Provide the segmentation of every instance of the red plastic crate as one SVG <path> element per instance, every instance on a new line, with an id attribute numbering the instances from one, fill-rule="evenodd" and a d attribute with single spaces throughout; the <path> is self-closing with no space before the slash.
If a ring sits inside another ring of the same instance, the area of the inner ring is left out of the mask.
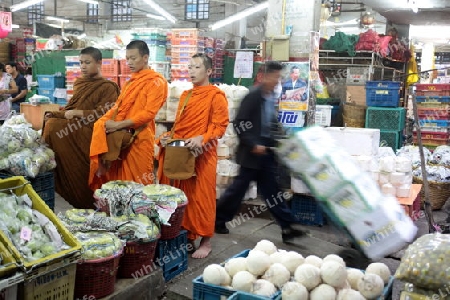
<path id="1" fill-rule="evenodd" d="M 428 145 L 434 147 L 442 145 L 446 145 L 449 144 L 449 140 L 447 135 L 447 138 L 435 139 L 437 138 L 424 138 L 423 134 L 422 136 L 422 143 L 424 146 Z M 416 145 L 418 142 L 417 136 L 415 135 L 414 134 L 413 140 Z"/>
<path id="2" fill-rule="evenodd" d="M 130 75 L 131 73 L 131 71 L 127 64 L 126 59 L 121 59 L 120 61 L 119 59 L 120 71 L 119 75 L 123 76 Z"/>
<path id="3" fill-rule="evenodd" d="M 420 119 L 435 119 L 444 120 L 449 119 L 450 115 L 450 111 L 447 107 L 446 109 L 436 108 L 418 107 L 418 114 Z"/>
<path id="4" fill-rule="evenodd" d="M 115 59 L 104 59 L 102 60 L 102 64 L 101 71 L 103 76 L 107 77 L 114 76 L 118 76 L 119 72 L 119 61 Z"/>
<path id="5" fill-rule="evenodd" d="M 419 96 L 450 96 L 450 84 L 417 84 L 416 87 L 416 95 Z"/>

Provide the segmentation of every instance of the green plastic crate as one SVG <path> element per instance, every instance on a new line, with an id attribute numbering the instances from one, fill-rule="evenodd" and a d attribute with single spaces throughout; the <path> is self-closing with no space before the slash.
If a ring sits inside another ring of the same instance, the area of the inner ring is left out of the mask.
<path id="1" fill-rule="evenodd" d="M 403 108 L 398 107 L 398 108 L 372 107 L 368 107 L 366 113 L 366 119 L 365 128 L 371 128 L 390 131 L 402 131 L 405 126 L 406 114 L 406 110 Z"/>
<path id="2" fill-rule="evenodd" d="M 380 146 L 385 147 L 391 147 L 394 151 L 394 152 L 400 148 L 401 144 L 402 132 L 398 131 L 386 130 L 380 130 Z"/>

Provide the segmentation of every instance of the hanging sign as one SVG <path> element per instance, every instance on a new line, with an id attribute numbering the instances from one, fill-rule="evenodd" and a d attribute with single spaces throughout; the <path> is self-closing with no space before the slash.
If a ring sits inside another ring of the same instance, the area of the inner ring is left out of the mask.
<path id="1" fill-rule="evenodd" d="M 12 16 L 11 12 L 0 12 L 0 30 L 2 31 L 11 32 L 12 30 Z"/>
<path id="2" fill-rule="evenodd" d="M 253 52 L 251 51 L 239 51 L 237 52 L 236 53 L 236 58 L 234 68 L 234 73 L 233 77 L 236 78 L 252 78 L 253 76 Z"/>

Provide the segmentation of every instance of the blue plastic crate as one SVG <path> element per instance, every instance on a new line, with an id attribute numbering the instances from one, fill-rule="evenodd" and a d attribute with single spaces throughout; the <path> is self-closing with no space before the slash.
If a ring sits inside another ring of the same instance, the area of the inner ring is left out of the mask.
<path id="1" fill-rule="evenodd" d="M 222 286 L 211 285 L 213 284 L 204 283 L 202 275 L 193 280 L 193 299 L 198 300 L 221 300 L 225 297 L 229 297 L 238 292 Z M 242 257 L 247 257 L 251 249 L 247 249 L 236 255 L 231 258 Z M 270 298 L 261 298 L 268 300 L 275 300 L 279 299 L 279 292 Z M 259 298 L 249 298 L 252 299 L 261 299 Z"/>
<path id="2" fill-rule="evenodd" d="M 67 99 L 63 98 L 55 98 L 55 104 L 59 104 L 61 106 L 66 106 L 68 102 Z"/>
<path id="3" fill-rule="evenodd" d="M 40 89 L 47 89 L 64 88 L 64 82 L 65 78 L 61 76 L 49 75 L 37 75 L 37 79 L 38 83 Z"/>
<path id="4" fill-rule="evenodd" d="M 422 127 L 430 127 L 445 128 L 449 129 L 448 128 L 450 124 L 450 121 L 446 120 L 442 120 L 424 119 L 420 119 L 419 121 L 419 125 Z"/>
<path id="5" fill-rule="evenodd" d="M 53 104 L 55 102 L 55 98 L 53 94 L 54 94 L 54 89 L 40 88 L 38 88 L 38 95 L 40 95 L 48 97 Z"/>
<path id="6" fill-rule="evenodd" d="M 45 172 L 47 173 L 38 174 L 35 178 L 31 178 L 25 177 L 31 184 L 34 190 L 49 207 L 52 210 L 54 210 L 55 202 L 54 174 L 53 172 L 52 172 Z M 5 172 L 0 172 L 0 179 L 5 179 L 16 175 Z"/>
<path id="7" fill-rule="evenodd" d="M 400 93 L 399 95 L 400 87 L 400 82 L 386 81 L 368 81 L 365 86 L 366 90 L 366 106 L 389 107 L 398 107 L 399 105 Z"/>
<path id="8" fill-rule="evenodd" d="M 316 225 L 321 226 L 325 224 L 325 219 L 323 211 L 314 198 L 310 196 L 295 194 L 291 200 L 291 210 L 296 222 L 305 225 Z"/>
<path id="9" fill-rule="evenodd" d="M 178 275 L 187 270 L 188 263 L 187 250 L 187 230 L 182 230 L 176 238 L 168 240 L 159 240 L 157 247 L 155 261 L 157 265 L 161 266 L 165 280 L 169 281 Z"/>
<path id="10" fill-rule="evenodd" d="M 228 298 L 228 300 L 266 300 L 270 299 L 281 300 L 281 292 L 279 291 L 271 298 L 256 295 L 240 291 L 238 291 Z"/>
<path id="11" fill-rule="evenodd" d="M 443 102 L 447 103 L 450 102 L 450 96 L 416 96 L 416 102 L 420 103 L 427 102 Z"/>

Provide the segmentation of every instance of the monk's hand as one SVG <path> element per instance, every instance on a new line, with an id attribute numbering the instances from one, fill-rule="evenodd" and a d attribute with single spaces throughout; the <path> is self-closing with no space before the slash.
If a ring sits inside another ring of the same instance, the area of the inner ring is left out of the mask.
<path id="1" fill-rule="evenodd" d="M 195 136 L 197 137 L 190 138 L 185 141 L 185 145 L 191 149 L 200 148 L 202 147 L 203 140 L 203 136 L 199 135 L 201 136 Z"/>
<path id="2" fill-rule="evenodd" d="M 109 120 L 105 122 L 105 127 L 106 133 L 111 133 L 116 131 L 120 129 L 119 126 L 119 122 L 113 121 L 114 120 Z"/>
<path id="3" fill-rule="evenodd" d="M 164 136 L 160 137 L 160 143 L 162 147 L 166 147 L 167 143 L 170 138 L 169 135 Z"/>
<path id="4" fill-rule="evenodd" d="M 252 149 L 252 153 L 256 154 L 257 155 L 262 155 L 266 154 L 266 147 L 261 145 L 257 145 Z"/>

